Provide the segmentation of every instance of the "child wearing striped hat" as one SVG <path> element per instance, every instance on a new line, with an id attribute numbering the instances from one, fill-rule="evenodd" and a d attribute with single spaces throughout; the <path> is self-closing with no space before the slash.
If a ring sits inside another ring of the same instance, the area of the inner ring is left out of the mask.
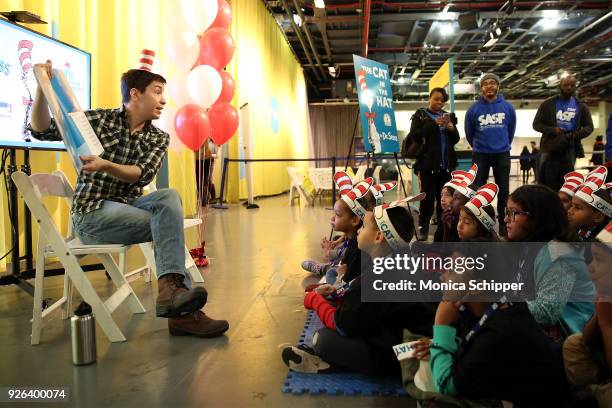
<path id="1" fill-rule="evenodd" d="M 407 329 L 414 333 L 430 336 L 434 309 L 430 304 L 415 302 L 396 303 L 376 302 L 361 302 L 362 283 L 360 275 L 343 284 L 336 292 L 336 297 L 341 299 L 337 306 L 329 303 L 324 296 L 315 292 L 307 293 L 304 299 L 304 306 L 315 311 L 325 327 L 319 330 L 313 338 L 313 347 L 301 346 L 286 347 L 282 353 L 282 359 L 291 370 L 312 373 L 328 371 L 335 368 L 342 368 L 370 374 L 394 374 L 400 379 L 399 361 L 395 358 L 392 346 L 402 341 L 403 330 Z M 419 201 L 424 197 L 424 193 L 391 203 L 378 206 L 372 211 L 367 211 L 358 238 L 359 248 L 367 254 L 368 258 L 381 257 L 391 257 L 400 251 L 407 252 L 415 231 L 414 222 L 408 206 L 410 202 Z M 372 273 L 370 269 L 364 269 L 364 273 Z"/>
<path id="2" fill-rule="evenodd" d="M 564 177 L 564 183 L 560 189 L 558 195 L 563 205 L 566 212 L 568 211 L 572 204 L 572 199 L 577 190 L 584 182 L 584 175 L 576 171 L 568 172 Z"/>
<path id="3" fill-rule="evenodd" d="M 575 387 L 577 398 L 595 397 L 600 407 L 612 407 L 612 379 L 610 375 L 612 371 L 612 268 L 612 221 L 597 236 L 592 246 L 592 253 L 593 257 L 588 269 L 596 289 L 595 313 L 585 326 L 582 333 L 576 333 L 567 338 L 563 346 L 563 353 L 566 375 L 570 384 Z"/>
<path id="4" fill-rule="evenodd" d="M 607 224 L 612 218 L 612 198 L 610 194 L 612 190 L 607 188 L 610 187 L 604 183 L 607 175 L 607 170 L 605 166 L 599 166 L 588 174 L 585 181 L 576 191 L 572 199 L 572 204 L 568 212 L 568 220 L 571 227 L 577 230 L 580 240 L 584 242 L 592 241 L 597 235 Z M 591 259 L 587 259 L 587 264 L 590 260 Z"/>
<path id="5" fill-rule="evenodd" d="M 495 231 L 496 218 L 495 214 L 495 210 L 492 204 L 498 192 L 498 186 L 494 183 L 488 183 L 478 189 L 474 197 L 461 208 L 457 229 L 458 235 L 461 241 L 465 241 L 477 239 L 483 239 L 487 241 L 499 241 L 499 238 Z"/>
<path id="6" fill-rule="evenodd" d="M 346 172 L 340 171 L 334 175 L 334 180 L 339 190 L 341 200 L 347 205 L 354 209 L 353 213 L 358 216 L 373 208 L 376 205 L 381 205 L 384 201 L 384 193 L 391 190 L 396 187 L 396 182 L 377 184 L 373 184 L 373 179 L 369 178 L 354 186 L 352 181 Z M 327 284 L 332 285 L 336 282 L 338 274 L 338 266 L 343 265 L 348 265 L 340 268 L 341 275 L 347 272 L 347 270 L 352 271 L 348 276 L 359 273 L 359 268 L 351 261 L 359 257 L 354 252 L 358 251 L 356 240 L 350 239 L 356 236 L 356 231 L 347 232 L 343 230 L 339 230 L 332 224 L 335 231 L 344 232 L 344 238 L 338 246 L 340 251 L 336 251 L 336 257 L 327 263 L 320 263 L 316 261 L 306 261 L 302 262 L 302 268 L 308 271 L 322 276 L 325 275 Z M 366 185 L 362 183 L 367 183 L 367 189 L 362 189 Z M 337 203 L 343 209 L 343 203 Z M 356 200 L 352 199 L 353 195 L 358 198 Z M 336 213 L 336 204 L 334 210 Z"/>
<path id="7" fill-rule="evenodd" d="M 448 209 L 443 212 L 442 219 L 442 225 L 438 227 L 444 228 L 440 241 L 445 242 L 460 242 L 457 230 L 458 221 L 459 221 L 460 210 L 476 193 L 473 186 L 478 170 L 478 166 L 474 163 L 468 172 L 460 170 L 451 172 L 451 180 L 443 186 L 453 190 L 453 196 Z"/>

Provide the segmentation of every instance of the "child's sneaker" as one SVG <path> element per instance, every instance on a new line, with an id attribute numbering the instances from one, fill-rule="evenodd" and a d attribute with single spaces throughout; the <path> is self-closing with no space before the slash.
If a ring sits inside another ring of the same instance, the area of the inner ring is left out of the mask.
<path id="1" fill-rule="evenodd" d="M 293 371 L 305 373 L 318 373 L 330 370 L 331 366 L 314 353 L 314 350 L 307 346 L 303 345 L 296 346 L 289 346 L 283 349 L 282 354 L 282 359 L 286 366 Z"/>
<path id="2" fill-rule="evenodd" d="M 317 275 L 322 276 L 323 272 L 323 268 L 324 264 L 321 263 L 316 261 L 309 260 L 301 262 L 301 266 L 302 268 L 307 271 Z"/>

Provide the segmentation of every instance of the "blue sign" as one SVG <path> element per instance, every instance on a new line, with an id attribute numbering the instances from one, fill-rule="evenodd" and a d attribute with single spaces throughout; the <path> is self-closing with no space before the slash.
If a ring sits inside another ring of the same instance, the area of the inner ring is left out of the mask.
<path id="1" fill-rule="evenodd" d="M 279 120 L 280 118 L 278 101 L 276 97 L 272 97 L 270 104 L 270 126 L 273 132 L 273 133 L 278 134 L 280 130 L 280 125 Z"/>
<path id="2" fill-rule="evenodd" d="M 366 152 L 381 153 L 392 153 L 400 151 L 399 140 L 397 134 L 393 104 L 393 97 L 388 66 L 372 60 L 353 55 L 354 64 L 360 108 L 360 114 L 365 148 Z"/>

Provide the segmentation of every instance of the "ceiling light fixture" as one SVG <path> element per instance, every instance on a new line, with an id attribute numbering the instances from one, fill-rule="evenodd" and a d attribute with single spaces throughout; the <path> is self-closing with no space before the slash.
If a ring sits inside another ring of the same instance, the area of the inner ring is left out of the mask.
<path id="1" fill-rule="evenodd" d="M 302 25 L 302 21 L 301 17 L 297 14 L 293 14 L 293 20 L 298 27 L 301 27 Z"/>
<path id="2" fill-rule="evenodd" d="M 453 34 L 454 32 L 454 27 L 452 23 L 445 23 L 440 25 L 440 31 L 443 36 L 447 36 Z"/>

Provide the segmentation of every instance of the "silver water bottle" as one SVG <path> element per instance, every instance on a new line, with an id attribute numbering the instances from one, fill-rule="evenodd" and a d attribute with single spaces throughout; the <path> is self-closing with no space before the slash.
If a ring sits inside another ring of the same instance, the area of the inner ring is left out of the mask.
<path id="1" fill-rule="evenodd" d="M 92 309 L 90 305 L 83 301 L 75 311 L 75 315 L 71 319 L 72 360 L 74 365 L 86 365 L 96 362 L 97 356 L 95 328 L 95 319 L 92 313 Z"/>

